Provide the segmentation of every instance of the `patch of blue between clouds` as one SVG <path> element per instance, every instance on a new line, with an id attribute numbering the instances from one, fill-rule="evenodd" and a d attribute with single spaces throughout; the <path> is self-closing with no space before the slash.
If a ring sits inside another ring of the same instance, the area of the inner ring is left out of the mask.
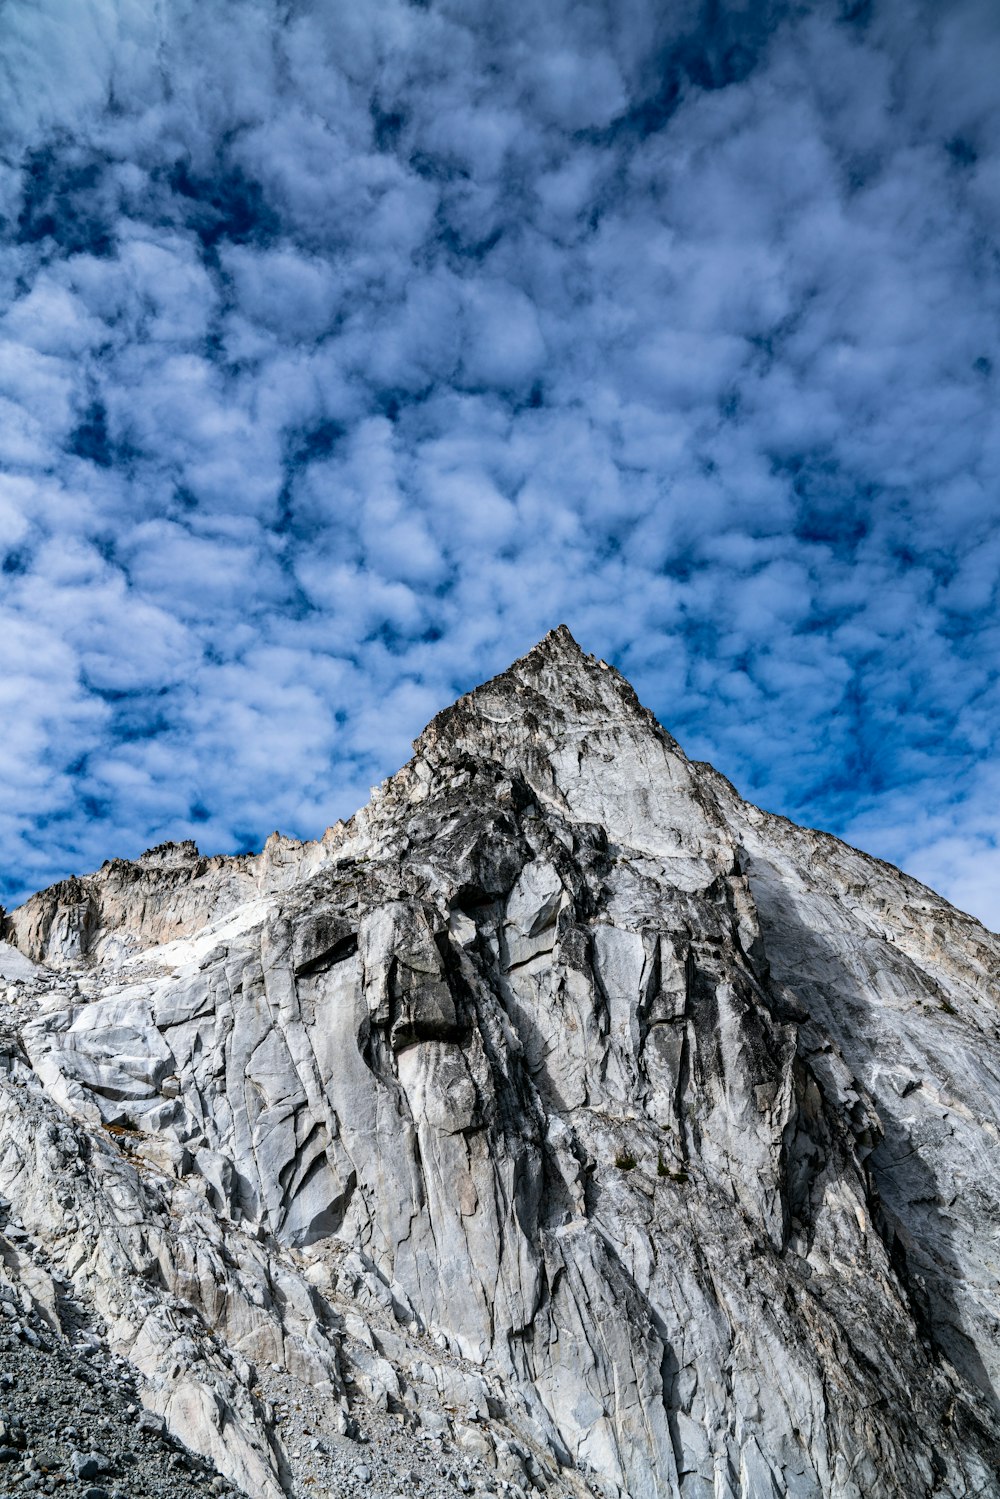
<path id="1" fill-rule="evenodd" d="M 0 12 L 0 305 L 0 599 L 5 657 L 0 775 L 2 900 L 168 838 L 194 837 L 208 852 L 255 848 L 272 828 L 313 837 L 407 758 L 410 741 L 432 714 L 565 619 L 584 646 L 619 666 L 691 755 L 711 760 L 757 803 L 837 833 L 903 866 L 994 926 L 1000 924 L 997 628 L 1000 308 L 1000 15 L 986 0 L 726 5 L 719 0 L 505 6 L 207 1 L 191 13 L 99 0 L 8 0 Z"/>

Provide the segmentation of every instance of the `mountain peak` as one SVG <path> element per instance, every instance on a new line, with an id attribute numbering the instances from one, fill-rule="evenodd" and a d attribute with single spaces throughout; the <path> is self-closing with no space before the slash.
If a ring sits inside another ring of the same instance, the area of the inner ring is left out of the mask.
<path id="1" fill-rule="evenodd" d="M 670 861 L 675 883 L 684 888 L 696 888 L 733 863 L 732 846 L 713 798 L 705 793 L 690 762 L 619 672 L 606 662 L 584 652 L 567 627 L 560 624 L 506 670 L 472 690 L 436 716 L 413 744 L 417 757 L 434 771 L 469 758 L 502 766 L 570 820 L 603 827 L 612 842 Z"/>
<path id="2" fill-rule="evenodd" d="M 1000 1056 L 992 1020 L 999 942 L 884 865 L 745 804 L 719 776 L 688 761 L 615 670 L 585 653 L 562 625 L 509 668 L 438 716 L 417 742 L 417 754 L 348 825 L 310 847 L 270 840 L 262 856 L 202 859 L 191 844 L 162 846 L 36 897 L 8 920 L 0 971 L 0 1193 L 4 1270 L 36 1345 L 2 1352 L 26 1373 L 5 1396 L 29 1428 L 36 1371 L 83 1363 L 52 1327 L 70 1282 L 77 1303 L 110 1343 L 86 1369 L 106 1379 L 112 1350 L 148 1377 L 141 1398 L 246 1493 L 278 1499 L 311 1480 L 336 1489 L 346 1416 L 367 1437 L 375 1492 L 396 1490 L 395 1467 L 428 1457 L 385 1441 L 385 1411 L 405 1393 L 406 1419 L 461 1449 L 471 1488 L 544 1489 L 549 1499 L 677 1494 L 837 1496 L 915 1494 L 1000 1499 L 1000 1321 L 993 1269 L 1000 1175 L 994 1148 Z M 289 1421 L 274 1422 L 266 1403 L 281 1391 Z"/>
<path id="3" fill-rule="evenodd" d="M 594 658 L 585 653 L 565 623 L 560 623 L 550 631 L 519 660 L 526 661 L 532 658 L 558 660 L 574 659 L 585 662 Z"/>
<path id="4" fill-rule="evenodd" d="M 529 651 L 513 662 L 501 676 L 511 673 L 525 677 L 554 670 L 574 676 L 581 674 L 592 677 L 595 682 L 600 680 L 596 673 L 611 673 L 614 678 L 624 682 L 633 697 L 631 686 L 608 662 L 585 651 L 565 623 L 560 623 L 539 640 Z"/>
<path id="5" fill-rule="evenodd" d="M 610 664 L 584 651 L 565 624 L 559 624 L 506 669 L 465 694 L 435 716 L 414 744 L 418 753 L 434 754 L 434 746 L 467 732 L 474 722 L 482 732 L 486 725 L 503 726 L 517 739 L 523 727 L 558 738 L 570 738 L 587 724 L 632 719 L 643 733 L 653 733 L 679 755 L 679 748 L 653 716 L 640 702 L 629 682 Z"/>
<path id="6" fill-rule="evenodd" d="M 610 670 L 607 663 L 585 652 L 564 622 L 551 630 L 524 654 L 513 661 L 511 665 L 458 700 L 463 702 L 481 692 L 495 689 L 498 684 L 505 682 L 527 684 L 543 677 L 550 688 L 554 686 L 567 690 L 590 677 L 597 681 L 596 673 Z"/>

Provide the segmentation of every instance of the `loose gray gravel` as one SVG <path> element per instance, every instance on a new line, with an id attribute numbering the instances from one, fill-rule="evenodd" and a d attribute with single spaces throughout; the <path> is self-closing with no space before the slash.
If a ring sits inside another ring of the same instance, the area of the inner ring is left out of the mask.
<path id="1" fill-rule="evenodd" d="M 7 1315 L 0 1327 L 0 1499 L 28 1494 L 68 1494 L 84 1499 L 193 1499 L 197 1496 L 234 1495 L 238 1492 L 201 1459 L 165 1431 L 159 1419 L 141 1408 L 133 1376 L 93 1342 L 77 1350 L 69 1338 L 53 1334 L 29 1317 Z"/>

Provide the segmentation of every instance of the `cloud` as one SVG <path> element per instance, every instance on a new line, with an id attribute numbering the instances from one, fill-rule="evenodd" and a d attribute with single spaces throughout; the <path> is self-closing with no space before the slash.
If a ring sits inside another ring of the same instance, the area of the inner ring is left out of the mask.
<path id="1" fill-rule="evenodd" d="M 8 900 L 47 880 L 176 835 L 222 850 L 256 844 L 275 825 L 305 836 L 355 808 L 433 712 L 565 618 L 586 646 L 619 663 L 689 752 L 712 759 L 758 802 L 852 837 L 915 871 L 994 924 L 1000 923 L 991 750 L 998 730 L 997 637 L 1000 152 L 1000 26 L 987 0 L 741 5 L 516 5 L 245 3 L 138 7 L 124 0 L 10 0 L 0 11 L 0 73 L 7 102 L 0 145 L 0 610 L 7 660 L 0 834 Z"/>

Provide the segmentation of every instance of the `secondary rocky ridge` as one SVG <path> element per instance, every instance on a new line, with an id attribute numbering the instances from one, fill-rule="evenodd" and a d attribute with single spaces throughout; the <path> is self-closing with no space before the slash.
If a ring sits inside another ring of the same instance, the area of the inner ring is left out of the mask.
<path id="1" fill-rule="evenodd" d="M 710 767 L 690 762 L 613 668 L 584 655 L 561 627 L 519 662 L 436 717 L 416 742 L 414 758 L 353 818 L 310 845 L 274 836 L 259 856 L 203 859 L 192 845 L 169 845 L 38 894 L 6 920 L 6 1070 L 0 1077 L 0 1189 L 52 1274 L 100 1317 L 107 1348 L 138 1372 L 141 1398 L 227 1479 L 255 1496 L 351 1491 L 347 1446 L 373 1420 L 387 1461 L 364 1464 L 375 1492 L 483 1491 L 705 1496 L 956 1496 L 1000 1494 L 1000 1311 L 997 1284 L 1000 939 L 888 865 L 751 807 Z M 268 1390 L 276 1380 L 330 1460 L 284 1440 Z M 390 1456 L 392 1431 L 419 1433 L 444 1471 L 412 1474 Z"/>

